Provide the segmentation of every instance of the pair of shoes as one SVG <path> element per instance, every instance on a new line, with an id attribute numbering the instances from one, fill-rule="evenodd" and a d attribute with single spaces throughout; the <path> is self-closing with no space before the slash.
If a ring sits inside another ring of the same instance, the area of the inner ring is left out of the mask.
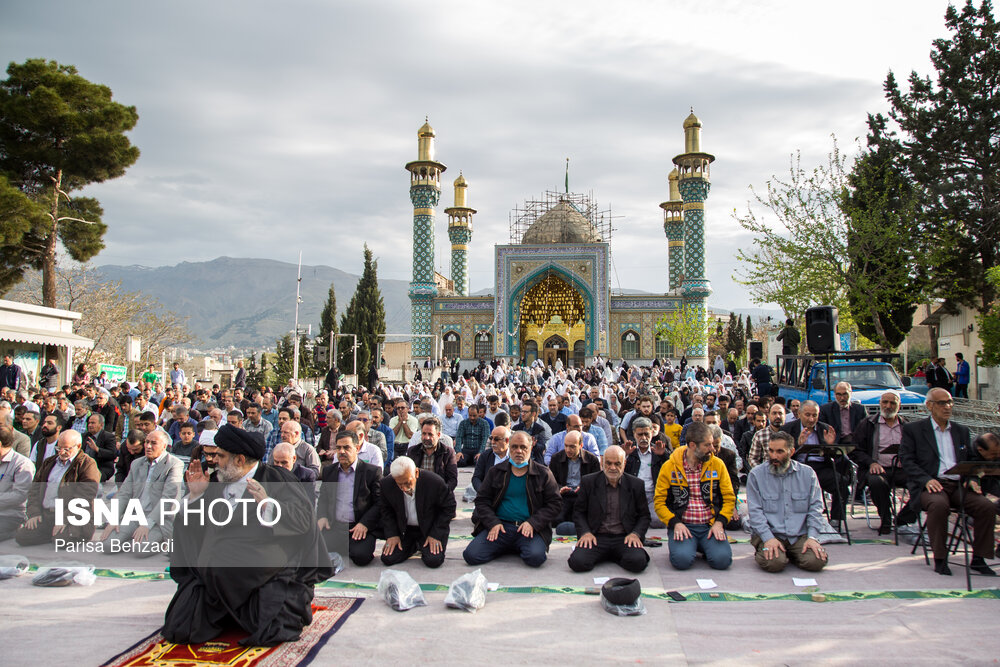
<path id="1" fill-rule="evenodd" d="M 970 562 L 970 569 L 984 576 L 997 576 L 997 573 L 990 568 L 982 557 L 974 557 Z"/>
<path id="2" fill-rule="evenodd" d="M 920 533 L 919 529 L 916 525 L 912 524 L 904 524 L 898 525 L 897 531 L 899 535 L 916 535 Z"/>
<path id="3" fill-rule="evenodd" d="M 946 560 L 939 560 L 935 559 L 934 571 L 940 575 L 951 576 L 952 572 Z"/>
<path id="4" fill-rule="evenodd" d="M 893 532 L 892 523 L 882 523 L 877 530 L 878 535 L 888 535 Z"/>

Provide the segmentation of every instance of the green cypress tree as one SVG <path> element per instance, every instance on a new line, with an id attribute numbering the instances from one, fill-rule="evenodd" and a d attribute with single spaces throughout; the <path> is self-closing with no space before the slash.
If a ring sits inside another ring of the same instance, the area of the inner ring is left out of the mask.
<path id="1" fill-rule="evenodd" d="M 274 381 L 277 389 L 284 386 L 292 376 L 293 372 L 294 346 L 291 332 L 286 334 L 277 340 L 273 364 L 274 376 Z"/>
<path id="2" fill-rule="evenodd" d="M 364 249 L 364 269 L 355 291 L 341 320 L 340 332 L 357 335 L 357 372 L 360 380 L 365 378 L 371 365 L 376 362 L 380 335 L 385 333 L 385 311 L 384 302 L 379 290 L 377 274 L 377 263 L 366 243 Z M 346 373 L 351 371 L 352 359 L 352 352 L 349 344 L 340 354 L 340 370 Z"/>
<path id="3" fill-rule="evenodd" d="M 332 335 L 338 334 L 338 329 L 336 316 L 337 312 L 335 285 L 331 282 L 328 293 L 328 297 L 321 314 L 319 337 L 317 343 L 329 348 Z M 325 371 L 329 369 L 321 369 Z"/>

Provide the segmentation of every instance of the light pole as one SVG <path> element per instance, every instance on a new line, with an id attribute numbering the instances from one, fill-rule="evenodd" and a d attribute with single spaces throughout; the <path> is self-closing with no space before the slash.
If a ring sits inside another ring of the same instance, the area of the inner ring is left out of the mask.
<path id="1" fill-rule="evenodd" d="M 299 346 L 300 342 L 299 337 L 298 323 L 299 315 L 299 305 L 301 302 L 300 292 L 301 282 L 301 271 L 302 251 L 300 251 L 298 265 L 298 270 L 296 290 L 296 297 L 294 326 L 293 363 L 293 379 L 297 385 L 298 380 L 299 364 Z"/>

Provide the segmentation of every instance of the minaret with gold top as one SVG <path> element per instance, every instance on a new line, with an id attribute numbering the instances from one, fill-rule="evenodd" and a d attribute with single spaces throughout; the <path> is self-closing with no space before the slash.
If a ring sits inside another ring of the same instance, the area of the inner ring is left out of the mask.
<path id="1" fill-rule="evenodd" d="M 705 221 L 704 204 L 710 189 L 710 165 L 716 157 L 701 150 L 701 121 L 694 115 L 693 110 L 684 122 L 685 152 L 675 157 L 673 161 L 678 171 L 678 189 L 683 202 L 683 215 L 684 271 L 680 287 L 684 305 L 695 310 L 698 317 L 706 323 L 703 340 L 692 346 L 686 352 L 689 364 L 699 364 L 708 368 L 707 311 L 707 299 L 712 292 L 710 283 L 705 276 Z"/>
<path id="2" fill-rule="evenodd" d="M 461 296 L 468 296 L 469 286 L 467 263 L 468 245 L 471 240 L 472 230 L 472 217 L 477 211 L 467 206 L 467 195 L 468 183 L 461 171 L 459 176 L 454 182 L 454 206 L 443 211 L 448 215 L 448 233 L 451 246 L 451 277 L 456 293 Z"/>
<path id="3" fill-rule="evenodd" d="M 678 186 L 679 176 L 678 171 L 675 167 L 668 176 L 670 201 L 663 202 L 659 205 L 664 211 L 664 229 L 668 242 L 669 291 L 674 291 L 679 289 L 684 272 L 684 205 Z"/>
<path id="4" fill-rule="evenodd" d="M 410 197 L 413 207 L 413 246 L 412 250 L 413 270 L 409 293 L 412 311 L 411 320 L 411 331 L 415 337 L 411 339 L 411 357 L 436 357 L 431 337 L 431 313 L 433 300 L 437 293 L 433 263 L 434 257 L 434 210 L 439 201 L 441 175 L 446 169 L 445 165 L 435 160 L 434 140 L 435 134 L 428 121 L 418 131 L 418 159 L 404 165 L 410 173 Z"/>

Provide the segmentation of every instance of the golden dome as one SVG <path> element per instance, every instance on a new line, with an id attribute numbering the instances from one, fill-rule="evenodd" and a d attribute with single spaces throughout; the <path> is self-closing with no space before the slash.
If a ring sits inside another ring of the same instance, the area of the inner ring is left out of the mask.
<path id="1" fill-rule="evenodd" d="M 596 228 L 574 207 L 568 201 L 561 201 L 551 209 L 542 215 L 531 225 L 522 238 L 522 244 L 584 244 L 601 242 L 600 234 Z"/>
<path id="2" fill-rule="evenodd" d="M 683 128 L 686 129 L 694 127 L 701 128 L 702 124 L 698 118 L 693 112 L 693 109 L 690 114 L 685 120 L 683 124 Z"/>
<path id="3" fill-rule="evenodd" d="M 668 174 L 669 196 L 671 201 L 681 200 L 681 196 L 679 192 L 679 172 L 676 167 Z"/>
<path id="4" fill-rule="evenodd" d="M 425 124 L 419 128 L 418 133 L 418 137 L 428 136 L 432 137 L 436 136 L 434 131 L 432 127 L 430 126 L 428 121 L 425 121 Z"/>
<path id="5" fill-rule="evenodd" d="M 468 185 L 467 181 L 464 176 L 460 171 L 460 176 L 454 180 L 454 187 L 467 187 Z"/>

